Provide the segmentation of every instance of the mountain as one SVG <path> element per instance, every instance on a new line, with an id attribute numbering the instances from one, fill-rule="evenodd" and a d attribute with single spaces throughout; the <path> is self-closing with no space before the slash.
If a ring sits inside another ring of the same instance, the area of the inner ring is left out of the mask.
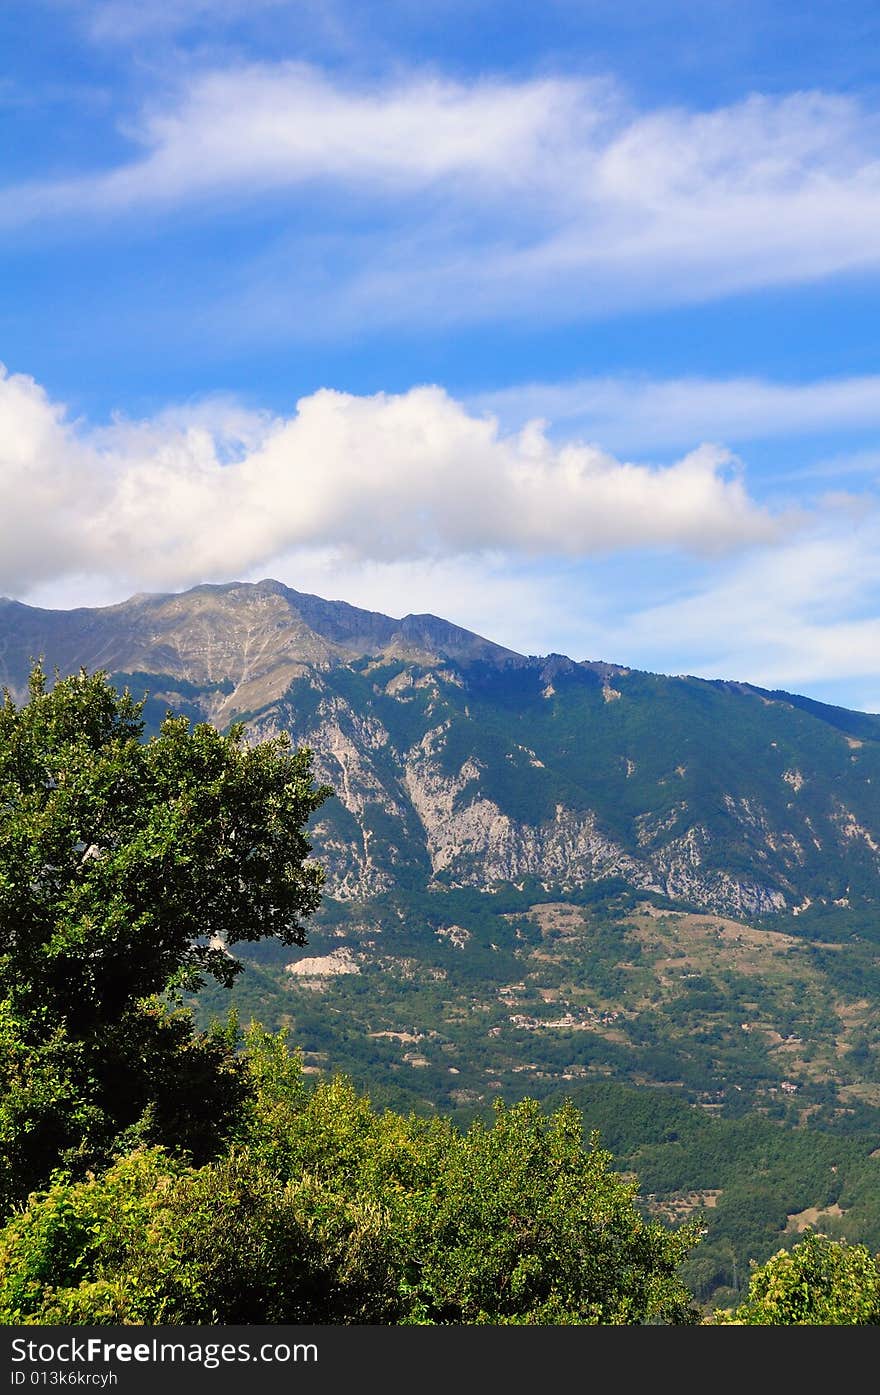
<path id="1" fill-rule="evenodd" d="M 751 1258 L 763 1260 L 810 1224 L 880 1250 L 880 916 L 880 718 L 742 684 L 648 674 L 618 664 L 520 655 L 433 616 L 389 617 L 265 583 L 197 587 L 179 596 L 139 596 L 113 607 L 52 612 L 0 600 L 0 680 L 21 698 L 33 656 L 64 672 L 102 667 L 146 701 L 145 717 L 154 728 L 169 708 L 224 726 L 241 719 L 254 739 L 284 730 L 313 749 L 318 774 L 337 790 L 312 831 L 329 892 L 301 950 L 268 942 L 235 948 L 246 965 L 231 994 L 242 1019 L 290 1029 L 309 1073 L 348 1072 L 381 1103 L 469 1120 L 500 1098 L 574 1099 L 623 1167 L 640 1177 L 645 1207 L 674 1220 L 698 1213 L 707 1232 L 690 1281 L 731 1301 Z M 202 1022 L 229 1009 L 228 991 L 209 983 L 193 1003 Z"/>
<path id="2" fill-rule="evenodd" d="M 102 667 L 137 695 L 149 691 L 148 716 L 154 724 L 169 706 L 220 726 L 242 719 L 256 738 L 284 730 L 314 750 L 317 771 L 338 793 L 315 830 L 316 851 L 326 864 L 331 895 L 359 899 L 403 888 L 477 887 L 527 881 L 563 892 L 611 879 L 690 908 L 748 918 L 877 904 L 880 863 L 880 718 L 738 683 L 660 676 L 609 663 L 574 661 L 562 655 L 522 656 L 434 616 L 410 614 L 401 620 L 291 590 L 276 581 L 197 587 L 183 594 L 136 597 L 98 610 L 48 611 L 0 600 L 0 679 L 20 695 L 33 655 L 64 672 Z"/>

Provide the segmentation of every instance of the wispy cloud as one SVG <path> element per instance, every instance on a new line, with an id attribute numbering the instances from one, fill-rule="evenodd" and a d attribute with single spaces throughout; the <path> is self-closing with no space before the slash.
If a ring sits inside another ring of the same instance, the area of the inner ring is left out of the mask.
<path id="1" fill-rule="evenodd" d="M 591 315 L 625 307 L 697 301 L 744 290 L 801 282 L 880 265 L 880 117 L 854 98 L 812 92 L 779 97 L 755 96 L 713 111 L 633 110 L 611 84 L 570 78 L 453 80 L 417 72 L 362 87 L 301 63 L 277 63 L 199 73 L 126 126 L 133 153 L 128 162 L 66 179 L 35 180 L 0 192 L 0 227 L 184 207 L 217 217 L 258 200 L 291 201 L 300 234 L 346 228 L 358 210 L 371 209 L 376 238 L 352 242 L 347 268 L 325 299 L 329 319 L 351 313 L 393 320 L 520 315 Z M 281 239 L 273 295 L 296 299 L 304 288 Z"/>
<path id="2" fill-rule="evenodd" d="M 496 413 L 510 430 L 534 418 L 546 418 L 568 433 L 574 431 L 618 449 L 663 449 L 702 439 L 722 440 L 730 445 L 777 437 L 798 437 L 815 433 L 880 428 L 880 374 L 788 384 L 747 377 L 725 379 L 692 377 L 660 380 L 638 377 L 597 377 L 561 384 L 531 383 L 473 397 L 470 406 Z M 853 460 L 849 468 L 867 471 L 878 464 L 876 451 Z M 827 473 L 834 473 L 834 461 L 828 461 Z"/>
<path id="3" fill-rule="evenodd" d="M 467 85 L 434 78 L 414 78 L 392 86 L 359 89 L 340 85 L 306 64 L 286 63 L 274 66 L 262 65 L 198 76 L 171 104 L 151 106 L 126 132 L 143 153 L 112 169 L 63 181 L 37 182 L 7 192 L 0 203 L 0 216 L 11 223 L 69 213 L 113 213 L 155 204 L 182 205 L 215 192 L 245 200 L 255 193 L 297 188 L 310 182 L 353 187 L 379 197 L 409 196 L 413 190 L 443 183 L 470 187 L 470 195 L 507 194 L 555 163 L 553 155 L 599 119 L 592 86 L 556 79 L 516 84 L 488 81 Z"/>
<path id="4" fill-rule="evenodd" d="M 632 611 L 619 626 L 620 641 L 635 662 L 657 663 L 669 650 L 671 635 L 684 669 L 708 677 L 744 678 L 770 688 L 798 688 L 830 683 L 880 694 L 880 584 L 876 562 L 880 545 L 880 519 L 875 509 L 860 519 L 835 517 L 771 550 L 765 550 L 720 568 L 677 597 Z M 735 617 L 735 623 L 719 623 L 721 617 Z"/>

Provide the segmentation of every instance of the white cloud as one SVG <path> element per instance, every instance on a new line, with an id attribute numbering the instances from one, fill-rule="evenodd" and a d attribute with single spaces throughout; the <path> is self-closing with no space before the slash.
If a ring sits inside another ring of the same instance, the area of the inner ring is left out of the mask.
<path id="1" fill-rule="evenodd" d="M 464 181 L 484 198 L 487 184 L 510 192 L 555 162 L 554 153 L 583 137 L 600 116 L 593 102 L 599 85 L 549 79 L 516 84 L 487 80 L 469 85 L 432 77 L 417 77 L 386 88 L 345 88 L 307 64 L 288 62 L 198 75 L 172 104 L 153 104 L 125 133 L 146 153 L 109 171 L 43 184 L 36 182 L 6 192 L 0 204 L 0 217 L 11 223 L 78 212 L 115 212 L 157 203 L 185 203 L 215 192 L 246 199 L 256 193 L 313 183 L 351 185 L 384 196 L 404 195 L 436 183 Z"/>
<path id="2" fill-rule="evenodd" d="M 363 398 L 324 390 L 302 399 L 291 417 L 273 417 L 221 397 L 162 412 L 143 422 L 120 419 L 98 429 L 69 419 L 36 383 L 20 374 L 0 377 L 0 591 L 47 605 L 111 603 L 136 590 L 173 590 L 196 582 L 275 575 L 295 587 L 389 612 L 433 611 L 523 652 L 559 651 L 652 669 L 742 679 L 870 707 L 880 688 L 880 510 L 869 496 L 832 497 L 796 521 L 759 509 L 723 451 L 703 446 L 665 469 L 631 465 L 595 447 L 552 442 L 538 423 L 509 433 L 432 386 Z"/>
<path id="3" fill-rule="evenodd" d="M 880 676 L 880 578 L 877 561 L 880 545 L 880 514 L 862 509 L 860 517 L 833 515 L 803 535 L 788 540 L 772 550 L 762 550 L 702 576 L 682 594 L 649 607 L 633 608 L 617 628 L 619 639 L 634 665 L 668 667 L 672 636 L 680 670 L 706 677 L 746 679 L 763 687 L 797 690 L 833 685 L 844 691 L 877 689 Z"/>
<path id="4" fill-rule="evenodd" d="M 708 379 L 696 377 L 662 380 L 598 377 L 560 384 L 533 383 L 472 397 L 471 407 L 496 413 L 509 429 L 536 417 L 551 419 L 556 426 L 599 440 L 614 449 L 659 449 L 679 446 L 702 438 L 737 443 L 784 436 L 795 437 L 823 431 L 836 432 L 880 427 L 880 374 L 784 385 L 757 378 Z M 876 466 L 878 454 L 860 457 L 863 471 Z"/>
<path id="5" fill-rule="evenodd" d="M 629 464 L 589 445 L 551 443 L 538 423 L 506 436 L 491 417 L 474 415 L 436 386 L 362 398 L 325 389 L 301 400 L 293 417 L 278 420 L 220 399 L 134 423 L 121 420 L 95 431 L 69 420 L 32 380 L 16 375 L 0 378 L 0 490 L 8 505 L 0 516 L 0 588 L 20 594 L 49 579 L 78 574 L 113 576 L 123 584 L 169 587 L 206 579 L 230 579 L 290 550 L 328 548 L 350 563 L 410 561 L 501 553 L 511 558 L 584 557 L 620 549 L 663 548 L 708 555 L 747 547 L 776 537 L 781 524 L 753 502 L 730 456 L 718 447 L 700 447 L 665 469 Z"/>
<path id="6" fill-rule="evenodd" d="M 0 552 L 0 586 L 25 586 L 32 577 L 63 574 L 80 560 L 79 520 L 99 506 L 92 454 L 81 444 L 74 426 L 65 421 L 63 407 L 51 402 L 43 390 L 31 379 L 21 375 L 7 376 L 0 371 Z"/>
<path id="7" fill-rule="evenodd" d="M 566 78 L 458 81 L 418 73 L 359 87 L 304 64 L 277 63 L 197 74 L 171 98 L 153 102 L 127 130 L 136 154 L 114 168 L 6 189 L 0 196 L 0 223 L 10 229 L 34 219 L 52 221 L 188 206 L 203 217 L 265 198 L 295 201 L 297 238 L 350 229 L 350 212 L 369 204 L 378 220 L 373 238 L 350 238 L 346 257 L 322 300 L 327 321 L 459 319 L 512 315 L 590 315 L 624 307 L 695 301 L 743 290 L 805 281 L 880 264 L 880 118 L 857 99 L 814 92 L 778 97 L 756 96 L 713 111 L 632 110 L 610 84 Z M 301 306 L 310 284 L 281 240 L 267 300 Z M 316 188 L 332 198 L 310 213 Z"/>

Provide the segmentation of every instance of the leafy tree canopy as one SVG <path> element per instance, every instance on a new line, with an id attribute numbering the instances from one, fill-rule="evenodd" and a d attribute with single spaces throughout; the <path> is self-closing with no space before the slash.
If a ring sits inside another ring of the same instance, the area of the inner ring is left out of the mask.
<path id="1" fill-rule="evenodd" d="M 249 747 L 240 725 L 224 736 L 207 723 L 191 728 L 186 718 L 168 717 L 158 736 L 144 743 L 141 705 L 116 692 L 103 674 L 70 676 L 49 689 L 39 666 L 30 677 L 30 701 L 18 709 L 6 693 L 0 725 L 0 987 L 25 1013 L 59 1013 L 71 1028 L 82 1031 L 117 1018 L 134 1001 L 206 972 L 228 982 L 239 966 L 216 944 L 276 936 L 286 945 L 306 942 L 301 919 L 317 909 L 324 872 L 309 859 L 304 825 L 330 791 L 312 785 L 309 753 L 291 750 L 284 736 Z"/>
<path id="2" fill-rule="evenodd" d="M 461 1133 L 448 1121 L 380 1113 L 341 1076 L 308 1089 L 283 1040 L 253 1028 L 243 1055 L 236 1023 L 199 1035 L 187 1013 L 169 1006 L 168 995 L 211 974 L 228 984 L 237 968 L 224 946 L 272 934 L 286 944 L 305 942 L 302 922 L 318 905 L 322 874 L 309 860 L 305 824 L 329 792 L 313 784 L 308 754 L 278 740 L 248 746 L 240 728 L 228 734 L 171 717 L 145 742 L 140 707 L 98 675 L 81 674 L 49 686 L 37 667 L 26 705 L 6 699 L 0 713 L 0 1198 L 12 1213 L 0 1235 L 0 1321 L 36 1323 L 370 1322 L 435 1323 L 691 1323 L 697 1314 L 677 1271 L 698 1235 L 692 1226 L 674 1232 L 639 1215 L 635 1183 L 616 1174 L 597 1140 L 584 1149 L 582 1116 L 569 1104 L 549 1116 L 528 1099 Z"/>
<path id="3" fill-rule="evenodd" d="M 880 1265 L 865 1246 L 836 1241 L 816 1232 L 810 1232 L 789 1251 L 780 1251 L 752 1273 L 746 1301 L 731 1313 L 720 1314 L 718 1320 L 744 1325 L 877 1325 L 880 1321 Z"/>
<path id="4" fill-rule="evenodd" d="M 307 821 L 331 791 L 313 783 L 309 752 L 291 749 L 286 736 L 249 746 L 239 725 L 224 736 L 211 726 L 168 716 L 155 738 L 143 740 L 142 705 L 115 690 L 103 674 L 80 673 L 49 686 L 39 664 L 31 673 L 29 701 L 18 707 L 6 691 L 0 713 L 0 1202 L 8 1205 L 46 1178 L 53 1164 L 100 1163 L 121 1131 L 142 1126 L 143 1137 L 208 1155 L 240 1101 L 243 1078 L 224 1035 L 196 1036 L 188 1017 L 168 1010 L 156 995 L 198 985 L 206 973 L 228 984 L 239 967 L 224 945 L 273 935 L 287 945 L 306 942 L 302 921 L 318 907 L 324 872 L 308 858 Z"/>
<path id="5" fill-rule="evenodd" d="M 694 1322 L 697 1310 L 676 1271 L 698 1235 L 692 1226 L 674 1232 L 641 1217 L 634 1203 L 635 1184 L 612 1171 L 610 1156 L 594 1143 L 583 1148 L 581 1115 L 570 1104 L 548 1116 L 530 1099 L 498 1112 L 493 1126 L 475 1125 L 464 1134 L 442 1118 L 428 1120 L 377 1111 L 343 1076 L 308 1089 L 283 1040 L 253 1028 L 244 1053 L 252 1086 L 228 1154 L 195 1170 L 157 1149 L 136 1149 L 102 1175 L 77 1182 L 60 1175 L 0 1232 L 0 1321 L 50 1323 L 356 1322 L 424 1324 L 622 1324 Z"/>

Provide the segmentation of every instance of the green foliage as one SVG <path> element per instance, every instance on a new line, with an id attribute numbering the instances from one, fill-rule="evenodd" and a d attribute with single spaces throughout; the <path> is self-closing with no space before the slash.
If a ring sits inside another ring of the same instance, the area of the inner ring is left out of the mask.
<path id="1" fill-rule="evenodd" d="M 195 1169 L 159 1149 L 136 1149 L 100 1176 L 76 1182 L 61 1174 L 0 1232 L 0 1321 L 22 1323 L 534 1323 L 621 1324 L 694 1322 L 697 1313 L 676 1271 L 698 1237 L 690 1227 L 674 1232 L 642 1218 L 634 1204 L 635 1184 L 616 1175 L 596 1141 L 583 1147 L 581 1116 L 570 1104 L 548 1116 L 530 1099 L 498 1112 L 492 1126 L 477 1124 L 464 1134 L 448 1122 L 378 1111 L 342 1076 L 309 1090 L 281 1038 L 253 1028 L 247 1042 L 248 1069 L 254 1087 L 241 1113 L 236 1142 L 224 1158 Z"/>
<path id="2" fill-rule="evenodd" d="M 221 946 L 272 935 L 287 945 L 305 942 L 301 921 L 318 907 L 323 873 L 309 856 L 304 825 L 329 792 L 312 784 L 308 751 L 291 751 L 286 737 L 249 747 L 240 727 L 224 736 L 205 723 L 191 729 L 186 718 L 167 718 L 158 735 L 144 742 L 141 706 L 114 689 L 103 674 L 80 673 L 49 688 L 39 665 L 31 673 L 29 702 L 18 708 L 6 692 L 0 714 L 0 1205 L 5 1211 L 58 1166 L 99 1166 L 132 1138 L 167 1142 L 202 1160 L 216 1150 L 240 1104 L 246 1083 L 229 1034 L 195 1035 L 190 1018 L 157 1002 L 156 994 L 199 984 L 206 973 L 228 984 L 241 966 Z"/>
<path id="3" fill-rule="evenodd" d="M 256 1032 L 249 1040 L 249 1059 L 260 1084 L 252 1110 L 249 1143 L 282 1179 L 311 1175 L 333 1191 L 384 1208 L 400 1260 L 400 1289 L 409 1322 L 639 1323 L 649 1321 L 682 1322 L 692 1318 L 691 1299 L 676 1271 L 698 1236 L 691 1227 L 675 1232 L 643 1218 L 633 1202 L 637 1186 L 612 1171 L 610 1155 L 593 1142 L 583 1147 L 583 1119 L 570 1103 L 549 1116 L 531 1099 L 507 1109 L 499 1104 L 491 1127 L 478 1121 L 464 1134 L 443 1118 L 427 1120 L 376 1109 L 343 1077 L 320 1083 L 308 1095 L 286 1071 L 280 1038 Z"/>
<path id="4" fill-rule="evenodd" d="M 56 1011 L 81 1034 L 118 1017 L 132 1001 L 164 990 L 172 980 L 198 981 L 204 971 L 228 982 L 236 964 L 208 941 L 218 936 L 230 944 L 274 934 L 286 945 L 304 942 L 301 920 L 319 905 L 322 870 L 309 861 L 304 825 L 329 791 L 312 787 L 308 752 L 291 752 L 286 737 L 248 747 L 241 727 L 224 736 L 206 723 L 192 728 L 185 719 L 168 717 L 158 736 L 144 743 L 138 705 L 111 687 L 102 674 L 61 679 L 50 692 L 38 667 L 31 677 L 31 700 L 19 710 L 7 695 L 0 713 L 0 933 L 0 987 L 23 1012 Z"/>
<path id="5" fill-rule="evenodd" d="M 821 1234 L 810 1233 L 790 1251 L 782 1250 L 753 1272 L 746 1301 L 732 1312 L 720 1313 L 716 1320 L 744 1325 L 877 1325 L 880 1321 L 880 1265 L 866 1247 L 831 1240 Z"/>
<path id="6" fill-rule="evenodd" d="M 131 1152 L 100 1177 L 74 1184 L 60 1177 L 22 1213 L 14 1217 L 0 1238 L 0 1322 L 50 1324 L 301 1323 L 388 1322 L 398 1311 L 388 1239 L 379 1208 L 349 1202 L 307 1177 L 284 1185 L 252 1156 L 233 1155 L 199 1169 L 186 1169 L 158 1149 Z"/>
<path id="7" fill-rule="evenodd" d="M 559 916 L 545 917 L 547 891 L 507 883 L 490 896 L 474 888 L 389 894 L 366 903 L 325 901 L 310 930 L 311 954 L 324 954 L 344 943 L 357 955 L 361 973 L 325 981 L 320 992 L 283 970 L 298 953 L 268 944 L 243 948 L 248 967 L 231 990 L 243 1019 L 254 1017 L 273 1029 L 295 1020 L 296 1039 L 312 1069 L 343 1071 L 381 1105 L 430 1117 L 441 1111 L 463 1129 L 475 1118 L 491 1120 L 493 1096 L 512 1102 L 527 1094 L 551 1110 L 569 1096 L 614 1155 L 616 1166 L 639 1176 L 645 1211 L 668 1218 L 699 1210 L 707 1234 L 687 1272 L 701 1300 L 737 1301 L 752 1259 L 763 1263 L 792 1235 L 790 1216 L 809 1209 L 823 1232 L 880 1249 L 880 1155 L 876 1155 L 880 1095 L 851 1087 L 877 1058 L 880 1030 L 863 999 L 871 1000 L 874 945 L 860 942 L 835 948 L 748 928 L 706 916 L 683 915 L 658 906 L 649 918 L 642 894 L 607 886 L 559 899 Z M 223 992 L 208 985 L 197 1009 L 203 1020 L 224 1009 Z M 462 926 L 471 937 L 457 947 L 442 930 Z M 693 1005 L 696 997 L 712 992 L 713 1011 Z M 510 1019 L 525 1013 L 537 1024 L 530 1031 Z M 570 1029 L 557 1023 L 567 1010 L 578 1022 Z M 710 1248 L 719 1256 L 712 1274 L 705 1256 Z M 785 1079 L 798 1083 L 795 1094 L 779 1089 Z"/>
<path id="8" fill-rule="evenodd" d="M 869 1015 L 850 1023 L 841 1006 L 877 992 L 875 868 L 848 848 L 848 885 L 832 883 L 821 845 L 835 848 L 829 791 L 873 828 L 880 753 L 873 728 L 848 744 L 829 716 L 718 685 L 623 674 L 613 680 L 623 699 L 607 703 L 595 675 L 561 671 L 545 699 L 536 671 L 473 670 L 465 682 L 413 685 L 402 701 L 380 690 L 395 666 L 327 674 L 327 687 L 383 720 L 391 741 L 372 755 L 386 787 L 400 776 L 394 753 L 420 738 L 427 718 L 451 722 L 441 762 L 454 775 L 469 754 L 484 764 L 483 793 L 527 822 L 564 804 L 598 811 L 600 825 L 638 854 L 634 820 L 647 811 L 660 818 L 656 841 L 703 822 L 723 868 L 790 879 L 816 902 L 805 914 L 767 926 L 797 937 L 789 951 L 761 949 L 760 972 L 739 969 L 725 946 L 659 917 L 640 942 L 626 919 L 644 896 L 613 882 L 558 892 L 589 913 L 563 927 L 541 927 L 530 909 L 551 893 L 537 882 L 429 891 L 421 827 L 369 802 L 363 818 L 374 849 L 391 848 L 395 891 L 364 906 L 325 906 L 326 946 L 347 942 L 358 953 L 380 928 L 379 952 L 319 994 L 284 975 L 319 898 L 320 880 L 302 830 L 327 793 L 313 788 L 307 754 L 162 717 L 85 673 L 48 688 L 37 669 L 26 706 L 0 709 L 0 1206 L 7 1212 L 63 1168 L 0 1238 L 2 1301 L 24 1321 L 669 1322 L 693 1315 L 681 1273 L 704 1301 L 734 1303 L 750 1256 L 763 1262 L 786 1240 L 789 1213 L 816 1207 L 827 1231 L 880 1247 L 875 1093 L 859 1089 L 880 1077 L 880 1036 Z M 234 1024 L 200 1034 L 168 998 L 205 980 L 203 1025 L 236 974 L 235 996 L 243 1013 L 277 1026 L 295 1017 L 298 1039 L 324 1069 L 343 1069 L 400 1112 L 380 1111 L 343 1078 L 309 1089 L 279 1039 L 253 1032 L 243 1061 Z M 717 1194 L 702 1215 L 706 1244 L 642 1217 L 709 1187 Z M 804 865 L 768 856 L 761 823 L 732 816 L 727 797 L 757 799 L 772 829 L 790 829 L 803 847 Z M 773 1312 L 793 1311 L 801 1246 L 773 1260 Z M 840 1279 L 840 1249 L 862 1293 L 871 1274 L 845 1245 L 810 1270 L 813 1296 Z M 774 1316 L 759 1285 L 732 1321 L 835 1321 Z M 581 1139 L 597 1125 L 620 1163 L 641 1178 L 642 1197 L 612 1169 L 611 1155 Z M 319 696 L 303 679 L 279 720 L 304 721 Z M 333 801 L 323 822 L 343 844 L 359 833 L 350 813 Z M 583 1111 L 527 1101 L 492 1113 L 492 1093 L 514 1100 L 526 1090 L 558 1106 L 565 1091 Z M 178 683 L 187 713 L 197 713 L 199 694 Z M 463 949 L 443 934 L 453 924 L 470 933 Z M 782 777 L 794 765 L 806 775 L 797 793 Z M 420 1041 L 414 1070 L 401 1031 Z M 570 1007 L 580 1030 L 551 1023 Z M 783 1077 L 798 1081 L 794 1099 L 779 1093 Z M 847 892 L 850 909 L 821 905 Z"/>
<path id="9" fill-rule="evenodd" d="M 79 1172 L 102 1165 L 115 1153 L 139 1143 L 163 1141 L 199 1162 L 215 1154 L 237 1118 L 249 1086 L 247 1076 L 235 1049 L 235 1033 L 215 1028 L 203 1033 L 194 1032 L 189 1012 L 170 1010 L 155 998 L 136 1004 L 100 1038 L 87 1041 L 73 1039 L 60 1024 L 44 1040 L 30 1040 L 5 1003 L 0 1005 L 0 1211 L 5 1214 L 58 1165 Z"/>

